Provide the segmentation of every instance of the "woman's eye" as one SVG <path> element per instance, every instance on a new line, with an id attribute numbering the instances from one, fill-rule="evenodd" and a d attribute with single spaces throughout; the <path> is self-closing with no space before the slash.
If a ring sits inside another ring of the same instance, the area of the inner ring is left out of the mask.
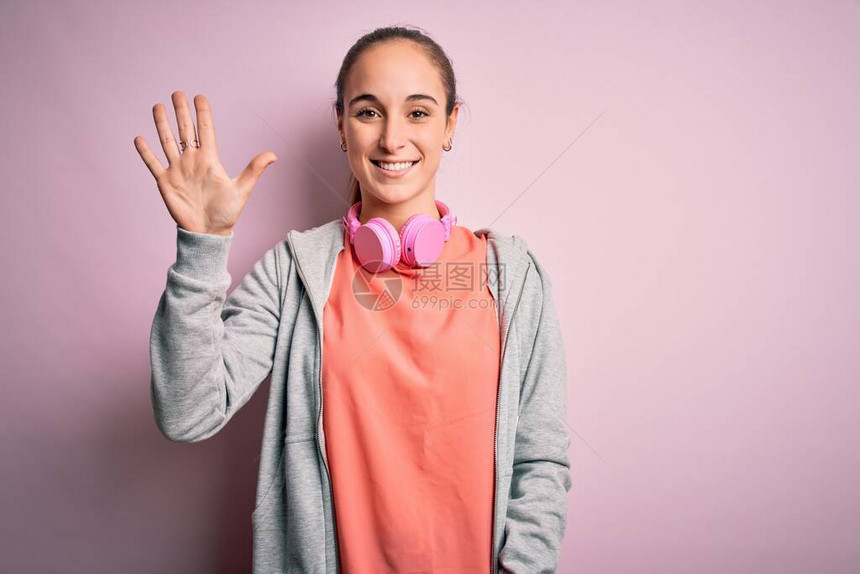
<path id="1" fill-rule="evenodd" d="M 369 108 L 365 108 L 356 113 L 356 117 L 375 117 L 375 115 L 378 115 L 376 111 Z M 425 111 L 420 109 L 416 109 L 409 113 L 414 119 L 418 119 L 430 116 L 430 114 Z"/>

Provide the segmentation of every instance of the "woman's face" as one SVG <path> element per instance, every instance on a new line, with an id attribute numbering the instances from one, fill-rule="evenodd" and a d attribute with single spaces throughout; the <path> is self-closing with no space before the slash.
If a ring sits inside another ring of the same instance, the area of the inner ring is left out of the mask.
<path id="1" fill-rule="evenodd" d="M 459 109 L 456 105 L 449 120 L 445 114 L 446 97 L 440 74 L 420 48 L 410 41 L 387 41 L 368 50 L 355 62 L 343 89 L 344 116 L 338 115 L 338 129 L 347 146 L 347 155 L 352 172 L 360 184 L 363 197 L 371 196 L 383 203 L 400 203 L 426 192 L 435 195 L 435 177 L 443 150 L 453 135 Z M 403 170 L 403 165 L 381 167 L 378 162 L 416 162 Z"/>

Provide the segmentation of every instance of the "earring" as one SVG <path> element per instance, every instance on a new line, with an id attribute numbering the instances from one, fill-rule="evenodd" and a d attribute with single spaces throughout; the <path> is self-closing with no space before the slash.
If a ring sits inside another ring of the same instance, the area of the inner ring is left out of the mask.
<path id="1" fill-rule="evenodd" d="M 341 143 L 341 147 L 342 151 L 346 152 L 347 150 L 346 144 L 345 141 L 342 140 Z"/>
<path id="2" fill-rule="evenodd" d="M 451 150 L 453 146 L 452 142 L 453 141 L 449 140 L 447 148 L 443 146 L 443 150 L 447 152 Z"/>

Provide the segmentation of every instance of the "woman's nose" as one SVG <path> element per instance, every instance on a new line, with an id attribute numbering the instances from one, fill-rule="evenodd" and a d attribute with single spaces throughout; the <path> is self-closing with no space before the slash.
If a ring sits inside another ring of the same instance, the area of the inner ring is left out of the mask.
<path id="1" fill-rule="evenodd" d="M 380 147 L 392 153 L 403 146 L 408 138 L 407 128 L 402 122 L 395 118 L 386 119 L 379 143 Z"/>

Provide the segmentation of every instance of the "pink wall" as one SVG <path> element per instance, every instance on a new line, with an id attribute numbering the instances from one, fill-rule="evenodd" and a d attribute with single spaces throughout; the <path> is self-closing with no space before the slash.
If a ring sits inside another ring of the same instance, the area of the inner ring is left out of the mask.
<path id="1" fill-rule="evenodd" d="M 496 5 L 442 1 L 407 10 L 400 2 L 314 3 L 307 9 L 276 3 L 99 2 L 46 4 L 8 1 L 0 6 L 3 208 L 3 367 L 0 570 L 59 572 L 238 572 L 250 569 L 250 527 L 267 383 L 222 433 L 200 444 L 170 444 L 155 427 L 149 397 L 148 330 L 175 251 L 175 226 L 131 140 L 138 134 L 158 148 L 150 108 L 177 89 L 210 97 L 223 161 L 234 175 L 257 153 L 271 149 L 281 159 L 263 175 L 236 229 L 230 266 L 235 285 L 261 255 L 291 228 L 304 229 L 341 216 L 348 173 L 330 110 L 339 63 L 354 39 L 377 26 L 408 22 L 426 29 L 450 52 L 466 104 L 451 153 L 444 156 L 437 191 L 470 229 L 489 225 L 525 238 L 552 275 L 570 363 L 569 392 L 574 482 L 561 573 L 850 572 L 860 561 L 857 428 L 858 374 L 857 246 L 860 16 L 856 2 L 726 3 L 559 2 Z"/>

